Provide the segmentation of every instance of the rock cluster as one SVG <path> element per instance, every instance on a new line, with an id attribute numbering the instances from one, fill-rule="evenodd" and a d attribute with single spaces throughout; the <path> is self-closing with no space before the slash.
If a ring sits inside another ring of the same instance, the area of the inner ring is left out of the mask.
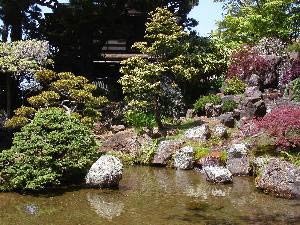
<path id="1" fill-rule="evenodd" d="M 244 176 L 249 174 L 251 170 L 250 164 L 250 160 L 248 156 L 248 152 L 249 150 L 246 144 L 242 143 L 240 144 L 235 144 L 230 147 L 232 148 L 229 148 L 228 153 L 227 167 L 233 175 Z"/>
<path id="2" fill-rule="evenodd" d="M 153 164 L 161 166 L 165 166 L 168 164 L 168 160 L 170 160 L 175 152 L 181 148 L 183 146 L 184 142 L 185 141 L 179 140 L 180 141 L 170 140 L 166 140 L 168 141 L 164 141 L 160 142 L 155 155 L 152 162 Z"/>

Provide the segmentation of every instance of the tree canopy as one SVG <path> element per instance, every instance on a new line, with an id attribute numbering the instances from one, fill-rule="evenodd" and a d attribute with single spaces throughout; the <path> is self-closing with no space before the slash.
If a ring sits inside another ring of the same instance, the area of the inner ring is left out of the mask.
<path id="1" fill-rule="evenodd" d="M 298 1 L 288 0 L 278 0 L 238 1 L 232 0 L 234 1 L 225 1 L 226 14 L 223 20 L 219 22 L 218 33 L 226 42 L 245 43 L 254 43 L 264 37 L 275 37 L 287 41 L 295 40 L 300 34 L 300 4 Z"/>

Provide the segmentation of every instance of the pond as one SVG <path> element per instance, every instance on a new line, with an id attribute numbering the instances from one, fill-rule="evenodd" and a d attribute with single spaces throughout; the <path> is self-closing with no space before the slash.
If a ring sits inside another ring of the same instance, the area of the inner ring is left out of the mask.
<path id="1" fill-rule="evenodd" d="M 127 167 L 124 172 L 124 176 L 121 182 L 119 190 L 101 190 L 85 189 L 71 190 L 46 196 L 29 196 L 12 193 L 0 193 L 0 225 L 103 225 L 107 224 L 130 225 L 140 225 L 144 224 L 151 225 L 186 225 L 195 224 L 211 225 L 260 224 L 264 225 L 300 224 L 300 200 L 286 200 L 266 195 L 255 189 L 253 178 L 245 177 L 236 177 L 232 185 L 216 185 L 208 183 L 200 173 L 195 171 L 178 171 L 170 169 L 145 167 Z"/>

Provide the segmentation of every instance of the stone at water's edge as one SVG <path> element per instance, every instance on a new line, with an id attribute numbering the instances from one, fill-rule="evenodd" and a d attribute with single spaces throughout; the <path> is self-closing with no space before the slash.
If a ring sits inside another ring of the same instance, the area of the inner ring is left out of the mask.
<path id="1" fill-rule="evenodd" d="M 166 166 L 168 162 L 176 151 L 180 149 L 184 143 L 184 141 L 180 140 L 179 141 L 175 140 L 167 140 L 169 141 L 164 141 L 160 142 L 155 155 L 153 159 L 152 163 L 159 166 Z"/>
<path id="2" fill-rule="evenodd" d="M 90 187 L 103 188 L 115 188 L 119 186 L 119 183 L 122 178 L 123 170 L 123 165 L 121 161 L 117 158 L 113 156 L 108 155 L 104 155 L 99 158 L 92 166 L 88 172 L 86 176 L 86 185 Z"/>
<path id="3" fill-rule="evenodd" d="M 228 153 L 227 167 L 233 175 L 242 176 L 246 176 L 250 174 L 251 169 L 250 164 L 250 160 L 248 156 L 248 152 L 249 150 L 246 144 L 242 143 L 240 144 L 235 144 L 231 146 L 227 153 Z"/>
<path id="4" fill-rule="evenodd" d="M 210 166 L 208 167 L 204 167 L 204 171 L 206 175 L 206 180 L 210 182 L 217 183 L 232 183 L 233 181 L 231 172 L 226 168 L 222 167 L 218 167 L 216 166 L 214 167 Z"/>
<path id="5" fill-rule="evenodd" d="M 196 140 L 205 140 L 209 138 L 211 134 L 211 132 L 208 125 L 207 124 L 203 124 L 203 125 L 195 127 L 190 129 L 185 132 L 185 136 L 187 139 Z"/>
<path id="6" fill-rule="evenodd" d="M 288 162 L 278 159 L 271 159 L 268 163 L 263 170 L 262 174 L 256 178 L 256 187 L 262 190 L 267 193 L 271 193 L 277 196 L 287 198 L 300 198 L 300 167 L 296 168 L 295 166 Z"/>
<path id="7" fill-rule="evenodd" d="M 178 151 L 177 151 L 174 157 L 174 167 L 178 169 L 186 170 L 193 169 L 194 163 L 194 157 L 195 153 L 193 148 L 191 146 L 187 146 L 182 148 Z"/>

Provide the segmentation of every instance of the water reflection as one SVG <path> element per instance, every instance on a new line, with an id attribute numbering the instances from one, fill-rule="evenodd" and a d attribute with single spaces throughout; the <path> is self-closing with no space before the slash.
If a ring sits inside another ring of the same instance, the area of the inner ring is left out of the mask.
<path id="1" fill-rule="evenodd" d="M 124 204 L 120 201 L 115 199 L 114 196 L 108 194 L 100 193 L 92 193 L 88 192 L 86 196 L 89 203 L 96 213 L 103 218 L 111 220 L 116 217 L 120 216 L 122 213 L 124 209 Z"/>

